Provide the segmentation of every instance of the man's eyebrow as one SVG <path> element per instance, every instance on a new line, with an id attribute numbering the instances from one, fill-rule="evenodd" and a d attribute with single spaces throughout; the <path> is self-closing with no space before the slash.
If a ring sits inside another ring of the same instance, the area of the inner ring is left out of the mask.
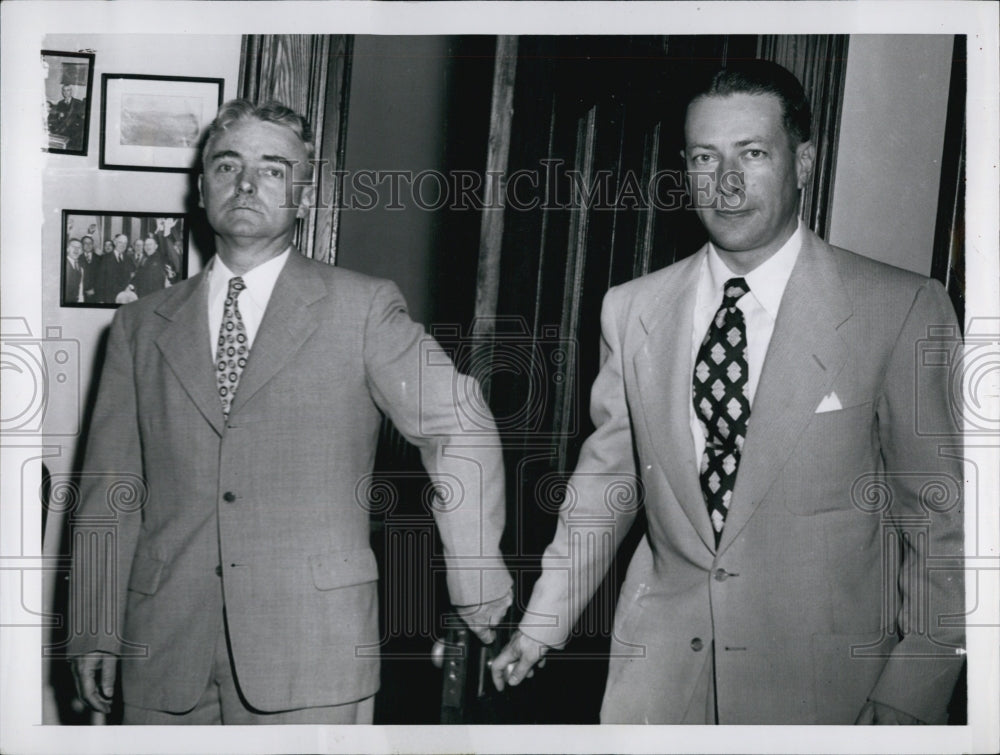
<path id="1" fill-rule="evenodd" d="M 261 157 L 262 161 L 267 162 L 275 162 L 283 164 L 289 167 L 293 167 L 293 162 L 289 159 L 283 156 L 279 155 L 266 155 L 266 154 Z"/>
<path id="2" fill-rule="evenodd" d="M 218 160 L 231 158 L 236 159 L 243 159 L 243 155 L 237 151 L 231 150 L 223 150 L 210 154 L 209 162 Z M 263 162 L 276 163 L 282 164 L 290 168 L 294 166 L 293 161 L 288 158 L 281 155 L 274 155 L 266 154 L 261 156 L 260 160 Z"/>
<path id="3" fill-rule="evenodd" d="M 233 150 L 223 150 L 213 153 L 209 157 L 209 161 L 213 161 L 228 158 L 241 158 L 241 155 L 237 152 Z"/>

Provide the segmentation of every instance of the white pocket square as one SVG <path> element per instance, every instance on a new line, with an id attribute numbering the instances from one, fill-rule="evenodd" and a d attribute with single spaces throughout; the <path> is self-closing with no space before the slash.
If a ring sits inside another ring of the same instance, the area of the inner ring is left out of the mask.
<path id="1" fill-rule="evenodd" d="M 837 392 L 832 392 L 823 398 L 816 409 L 815 413 L 824 413 L 839 410 L 843 408 L 840 400 L 836 393 Z"/>

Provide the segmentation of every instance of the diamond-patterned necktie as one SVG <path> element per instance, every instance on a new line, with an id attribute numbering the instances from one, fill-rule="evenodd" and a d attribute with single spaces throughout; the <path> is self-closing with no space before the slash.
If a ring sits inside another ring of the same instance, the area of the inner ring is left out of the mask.
<path id="1" fill-rule="evenodd" d="M 744 278 L 732 278 L 725 283 L 723 300 L 713 319 L 697 354 L 693 379 L 693 399 L 696 413 L 706 433 L 706 444 L 700 467 L 700 481 L 718 546 L 735 483 L 749 416 L 747 338 L 743 313 L 736 305 L 739 299 L 750 290 Z"/>
<path id="2" fill-rule="evenodd" d="M 242 373 L 246 365 L 249 349 L 247 333 L 238 305 L 239 294 L 247 287 L 241 276 L 237 276 L 230 279 L 224 307 L 224 311 L 217 344 L 216 367 L 218 390 L 222 403 L 224 416 L 228 418 L 232 402 Z"/>

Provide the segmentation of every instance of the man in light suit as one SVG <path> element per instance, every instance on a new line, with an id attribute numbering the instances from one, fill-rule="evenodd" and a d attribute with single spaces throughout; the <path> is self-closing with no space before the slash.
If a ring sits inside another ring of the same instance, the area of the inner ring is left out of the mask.
<path id="1" fill-rule="evenodd" d="M 520 683 L 549 648 L 560 648 L 609 566 L 614 549 L 586 550 L 584 533 L 600 526 L 619 543 L 638 512 L 608 499 L 615 482 L 627 482 L 644 501 L 649 528 L 634 554 L 618 602 L 601 721 L 615 723 L 829 724 L 943 722 L 963 656 L 961 441 L 942 369 L 920 374 L 919 343 L 937 329 L 952 335 L 939 346 L 956 358 L 956 320 L 940 284 L 829 245 L 798 223 L 799 196 L 813 165 L 809 107 L 799 82 L 781 66 L 757 61 L 716 73 L 691 101 L 686 112 L 684 152 L 692 194 L 711 241 L 694 256 L 609 291 L 603 304 L 601 369 L 592 390 L 591 411 L 596 430 L 585 443 L 538 581 L 519 629 L 491 669 L 497 686 Z M 951 434 L 932 438 L 918 432 L 917 418 Z"/>
<path id="2" fill-rule="evenodd" d="M 459 401 L 479 388 L 449 367 L 420 370 L 425 331 L 410 320 L 396 285 L 309 260 L 291 247 L 295 221 L 311 209 L 309 123 L 282 105 L 238 100 L 225 104 L 208 132 L 199 184 L 202 205 L 216 234 L 217 254 L 202 274 L 120 308 L 114 319 L 85 461 L 81 508 L 75 518 L 71 654 L 82 699 L 107 712 L 121 659 L 125 723 L 370 723 L 379 676 L 377 566 L 370 545 L 365 481 L 371 473 L 382 412 L 420 449 L 425 466 L 442 495 L 432 505 L 444 547 L 450 598 L 462 617 L 486 642 L 509 603 L 511 581 L 497 547 L 504 522 L 502 465 L 497 437 L 480 424 L 474 437 L 463 435 Z M 109 569 L 89 550 L 110 524 L 113 534 Z"/>
<path id="3" fill-rule="evenodd" d="M 66 256 L 67 260 L 64 275 L 64 289 L 63 300 L 67 303 L 79 303 L 85 301 L 85 288 L 87 283 L 86 272 L 82 260 L 82 246 L 80 240 L 74 238 L 67 241 Z"/>
<path id="4" fill-rule="evenodd" d="M 104 241 L 102 251 L 98 251 L 91 237 L 87 236 L 82 240 L 83 246 L 83 253 L 80 259 L 80 263 L 84 273 L 85 282 L 84 301 L 90 303 L 97 301 L 96 291 L 97 281 L 103 253 L 113 253 L 113 243 L 109 238 Z M 89 244 L 86 239 L 90 239 Z"/>

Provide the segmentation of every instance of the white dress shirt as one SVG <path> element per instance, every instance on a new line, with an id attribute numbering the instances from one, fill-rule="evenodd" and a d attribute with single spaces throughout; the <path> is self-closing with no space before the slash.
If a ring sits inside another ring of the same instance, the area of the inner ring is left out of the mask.
<path id="1" fill-rule="evenodd" d="M 694 312 L 691 345 L 692 369 L 702 342 L 714 316 L 722 302 L 724 285 L 730 278 L 743 277 L 751 290 L 739 300 L 737 305 L 744 315 L 747 337 L 748 381 L 747 386 L 752 415 L 753 401 L 783 294 L 801 248 L 802 236 L 801 221 L 795 232 L 777 252 L 748 274 L 740 276 L 729 269 L 711 243 L 699 273 Z M 700 466 L 706 443 L 705 430 L 694 408 L 692 384 L 692 398 L 689 402 L 689 420 L 696 453 L 696 461 Z"/>
<path id="2" fill-rule="evenodd" d="M 238 296 L 238 307 L 247 333 L 248 347 L 252 346 L 278 277 L 288 259 L 291 248 L 281 254 L 259 265 L 241 276 L 247 287 Z M 230 279 L 236 276 L 224 263 L 217 254 L 213 259 L 209 268 L 208 315 L 213 363 L 216 357 L 218 336 L 222 323 Z"/>

